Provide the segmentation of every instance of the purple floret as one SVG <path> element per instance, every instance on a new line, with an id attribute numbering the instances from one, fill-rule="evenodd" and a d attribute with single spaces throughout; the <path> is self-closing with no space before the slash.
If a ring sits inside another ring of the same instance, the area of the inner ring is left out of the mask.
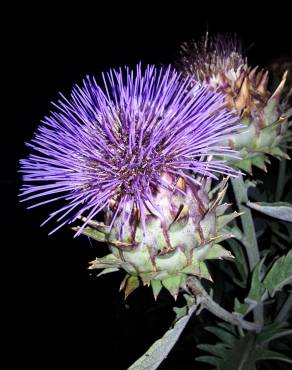
<path id="1" fill-rule="evenodd" d="M 35 153 L 20 161 L 24 184 L 21 190 L 22 200 L 35 202 L 30 208 L 58 200 L 62 200 L 59 207 L 45 222 L 56 216 L 59 223 L 56 229 L 82 215 L 90 220 L 107 207 L 112 199 L 118 204 L 116 215 L 120 213 L 126 205 L 132 210 L 136 206 L 142 216 L 145 202 L 152 202 L 153 192 L 161 186 L 173 191 L 173 186 L 164 182 L 161 175 L 166 172 L 177 178 L 182 177 L 189 181 L 197 182 L 193 175 L 216 177 L 215 173 L 234 176 L 238 174 L 221 160 L 222 156 L 236 156 L 236 152 L 219 143 L 227 140 L 241 127 L 237 124 L 238 116 L 224 108 L 225 95 L 193 83 L 192 78 L 181 79 L 180 75 L 170 67 L 166 69 L 148 66 L 144 72 L 139 64 L 134 71 L 127 68 L 118 71 L 112 70 L 103 75 L 104 84 L 103 88 L 99 87 L 94 78 L 87 78 L 81 87 L 75 85 L 68 100 L 63 95 L 55 105 L 56 110 L 43 120 L 29 145 Z"/>

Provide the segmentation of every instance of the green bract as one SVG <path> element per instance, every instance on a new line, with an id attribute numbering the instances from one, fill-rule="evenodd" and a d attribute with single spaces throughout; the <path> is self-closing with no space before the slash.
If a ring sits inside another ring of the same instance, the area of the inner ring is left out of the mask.
<path id="1" fill-rule="evenodd" d="M 232 258 L 232 254 L 217 243 L 232 236 L 224 231 L 224 226 L 239 214 L 235 212 L 227 215 L 223 214 L 229 205 L 221 203 L 227 187 L 226 180 L 222 181 L 214 195 L 210 197 L 204 187 L 186 182 L 180 177 L 173 193 L 160 187 L 153 196 L 155 208 L 149 209 L 146 203 L 144 208 L 145 216 L 145 232 L 137 209 L 124 226 L 124 233 L 120 238 L 121 221 L 122 217 L 117 217 L 111 230 L 107 227 L 111 221 L 115 206 L 114 202 L 105 215 L 105 224 L 92 221 L 82 232 L 96 240 L 107 242 L 112 253 L 102 258 L 98 258 L 91 263 L 90 269 L 104 269 L 103 273 L 112 272 L 122 268 L 127 274 L 121 286 L 127 296 L 142 283 L 146 285 L 151 285 L 156 298 L 163 286 L 176 298 L 180 287 L 184 285 L 188 274 L 211 280 L 205 261 L 211 259 Z M 172 183 L 171 175 L 163 175 L 163 181 Z"/>

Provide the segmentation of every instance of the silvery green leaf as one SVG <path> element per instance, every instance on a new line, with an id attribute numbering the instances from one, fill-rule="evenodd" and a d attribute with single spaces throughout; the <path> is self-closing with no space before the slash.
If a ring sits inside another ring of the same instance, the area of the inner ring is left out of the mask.
<path id="1" fill-rule="evenodd" d="M 225 358 L 224 357 L 226 350 L 226 344 L 219 342 L 214 345 L 212 344 L 200 344 L 196 347 L 203 351 L 210 353 L 213 355 L 223 358 Z M 195 359 L 198 360 L 198 358 Z"/>
<path id="2" fill-rule="evenodd" d="M 262 268 L 264 260 L 263 258 L 256 266 L 252 274 L 251 286 L 247 297 L 245 298 L 244 303 L 240 303 L 237 299 L 235 302 L 235 312 L 237 312 L 244 316 L 245 315 L 258 304 L 261 303 L 263 295 L 264 295 L 265 291 L 265 287 L 263 286 L 262 279 Z"/>
<path id="3" fill-rule="evenodd" d="M 154 370 L 158 368 L 158 367 L 167 356 L 177 341 L 196 308 L 198 306 L 194 304 L 194 305 L 190 307 L 187 315 L 179 319 L 174 325 L 174 327 L 167 331 L 162 338 L 156 341 L 147 351 L 147 352 L 128 368 L 128 370 Z"/>
<path id="4" fill-rule="evenodd" d="M 270 359 L 287 362 L 292 364 L 292 359 L 287 356 L 276 351 L 268 350 L 258 350 L 256 360 L 272 360 Z"/>
<path id="5" fill-rule="evenodd" d="M 283 256 L 277 259 L 272 266 L 266 275 L 263 281 L 263 285 L 267 288 L 271 296 L 272 296 L 285 285 L 292 283 L 292 250 L 290 250 L 286 256 Z"/>
<path id="6" fill-rule="evenodd" d="M 234 312 L 241 314 L 243 316 L 247 313 L 250 307 L 247 303 L 242 303 L 236 298 L 235 297 L 234 306 Z"/>
<path id="7" fill-rule="evenodd" d="M 198 348 L 208 353 L 195 359 L 198 361 L 206 362 L 214 366 L 213 370 L 255 370 L 257 361 L 266 360 L 278 360 L 292 363 L 292 360 L 287 356 L 276 351 L 273 351 L 268 348 L 268 344 L 271 340 L 276 339 L 277 331 L 281 332 L 281 336 L 290 334 L 290 331 L 286 330 L 287 323 L 276 323 L 264 328 L 262 333 L 258 334 L 249 332 L 243 336 L 239 336 L 235 331 L 231 334 L 226 325 L 225 334 L 223 328 L 213 327 L 211 331 L 209 326 L 208 331 L 213 332 L 221 341 L 214 344 L 199 344 Z"/>
<path id="8" fill-rule="evenodd" d="M 292 335 L 292 329 L 289 329 L 289 324 L 286 322 L 274 322 L 268 325 L 267 325 L 263 328 L 262 332 L 257 335 L 257 343 L 261 344 L 266 344 L 273 340 L 274 340 L 281 337 L 286 336 Z"/>
<path id="9" fill-rule="evenodd" d="M 224 322 L 218 322 L 217 326 L 224 329 L 228 332 L 234 335 L 235 336 L 237 336 L 238 332 L 235 326 L 228 324 L 230 323 Z"/>
<path id="10" fill-rule="evenodd" d="M 261 202 L 256 202 L 258 203 L 248 201 L 246 205 L 253 209 L 270 216 L 284 221 L 292 222 L 292 204 L 285 202 L 277 202 L 273 203 Z"/>
<path id="11" fill-rule="evenodd" d="M 263 258 L 256 266 L 252 274 L 251 288 L 250 289 L 248 296 L 246 300 L 253 301 L 257 303 L 260 303 L 262 299 L 265 289 L 262 283 L 262 268 L 264 260 Z"/>
<path id="12" fill-rule="evenodd" d="M 230 333 L 228 333 L 228 341 L 226 342 L 220 330 L 220 335 L 222 342 L 217 343 L 212 345 L 204 345 L 202 344 L 198 345 L 198 348 L 205 351 L 212 355 L 206 356 L 201 356 L 195 359 L 199 361 L 207 362 L 215 366 L 215 370 L 233 370 L 237 369 L 252 370 L 256 370 L 255 364 L 256 358 L 256 354 L 254 350 L 255 346 L 255 336 L 250 333 L 241 338 L 233 335 L 230 338 Z M 218 329 L 217 327 L 212 329 Z"/>
<path id="13" fill-rule="evenodd" d="M 235 265 L 240 275 L 240 280 L 234 278 L 234 282 L 235 282 L 242 287 L 245 288 L 247 283 L 247 279 L 249 272 L 246 259 L 244 252 L 243 247 L 237 240 L 233 239 L 228 239 L 227 242 L 229 245 L 232 251 L 232 253 L 235 257 Z"/>
<path id="14" fill-rule="evenodd" d="M 210 356 L 200 356 L 196 358 L 196 361 L 208 363 L 208 364 L 216 366 L 215 367 L 215 369 L 220 369 L 220 362 L 216 357 Z"/>
<path id="15" fill-rule="evenodd" d="M 186 305 L 182 307 L 174 307 L 173 310 L 175 312 L 176 316 L 175 321 L 177 321 L 181 318 L 187 315 L 191 306 L 193 306 L 195 303 L 196 299 L 188 294 L 183 294 L 183 296 L 186 302 Z"/>
<path id="16" fill-rule="evenodd" d="M 220 339 L 220 340 L 226 344 L 226 345 L 231 346 L 233 345 L 236 338 L 233 334 L 223 328 L 211 326 L 209 328 L 209 326 L 204 329 L 212 333 Z"/>

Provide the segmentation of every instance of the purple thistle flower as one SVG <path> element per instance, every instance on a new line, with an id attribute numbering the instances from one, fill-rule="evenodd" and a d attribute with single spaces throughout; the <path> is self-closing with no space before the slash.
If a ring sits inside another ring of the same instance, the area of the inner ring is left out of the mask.
<path id="1" fill-rule="evenodd" d="M 179 69 L 183 71 L 188 75 L 192 75 L 196 80 L 204 83 L 208 83 L 215 87 L 219 86 L 222 79 L 226 82 L 226 77 L 229 80 L 234 81 L 239 78 L 242 72 L 248 70 L 247 60 L 243 55 L 241 42 L 240 41 L 235 34 L 224 33 L 209 37 L 208 31 L 199 42 L 194 41 L 189 43 L 183 43 L 181 47 L 181 56 L 179 64 Z"/>
<path id="2" fill-rule="evenodd" d="M 179 74 L 169 67 L 167 69 L 148 66 L 143 74 L 139 64 L 135 72 L 126 68 L 125 72 L 112 70 L 103 76 L 104 89 L 100 88 L 94 79 L 88 77 L 83 83 L 82 87 L 74 86 L 69 99 L 62 97 L 55 106 L 57 110 L 43 120 L 29 146 L 36 152 L 20 161 L 24 184 L 21 190 L 23 200 L 37 202 L 29 208 L 63 199 L 64 203 L 45 222 L 56 216 L 60 224 L 53 232 L 65 224 L 72 222 L 82 215 L 86 215 L 88 222 L 108 206 L 112 200 L 118 203 L 112 223 L 116 217 L 126 206 L 132 209 L 136 207 L 140 212 L 143 224 L 143 204 L 152 204 L 152 194 L 159 186 L 173 192 L 175 185 L 163 181 L 163 174 L 168 173 L 177 178 L 182 177 L 187 181 L 198 183 L 192 174 L 216 178 L 215 173 L 236 176 L 237 172 L 228 167 L 220 158 L 224 156 L 236 156 L 236 152 L 232 151 L 229 147 L 218 144 L 232 136 L 239 128 L 237 116 L 223 107 L 225 96 L 193 83 L 192 78 L 181 79 Z M 80 234 L 87 221 L 77 233 Z"/>

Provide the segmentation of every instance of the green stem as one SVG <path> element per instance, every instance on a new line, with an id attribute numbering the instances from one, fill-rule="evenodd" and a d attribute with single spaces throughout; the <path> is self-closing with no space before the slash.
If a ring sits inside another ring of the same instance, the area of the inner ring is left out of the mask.
<path id="1" fill-rule="evenodd" d="M 237 205 L 239 212 L 243 212 L 241 219 L 243 231 L 243 237 L 242 241 L 245 247 L 248 259 L 249 266 L 251 272 L 260 260 L 260 256 L 256 236 L 251 210 L 245 205 L 248 201 L 248 196 L 246 187 L 242 176 L 238 176 L 240 177 L 230 179 L 231 181 Z M 255 307 L 254 312 L 255 321 L 261 326 L 263 325 L 263 308 L 261 304 L 260 304 Z"/>
<path id="2" fill-rule="evenodd" d="M 280 322 L 285 321 L 292 306 L 292 292 L 290 293 L 289 293 L 288 297 L 278 313 L 275 319 L 276 322 Z"/>
<path id="3" fill-rule="evenodd" d="M 241 220 L 243 229 L 244 236 L 242 240 L 246 248 L 249 265 L 252 271 L 258 262 L 259 262 L 260 258 L 254 226 L 251 210 L 242 203 L 248 203 L 248 197 L 246 188 L 242 176 L 236 178 L 232 178 L 231 181 L 237 205 L 239 212 L 244 212 L 241 216 Z"/>
<path id="4" fill-rule="evenodd" d="M 218 304 L 210 297 L 201 284 L 198 279 L 194 277 L 190 277 L 187 281 L 187 286 L 189 290 L 196 298 L 199 302 L 201 306 L 205 308 L 216 316 L 222 319 L 227 322 L 240 327 L 241 328 L 246 330 L 259 332 L 262 326 L 257 323 L 250 322 L 245 320 L 240 316 L 229 312 L 222 307 Z"/>
<path id="5" fill-rule="evenodd" d="M 278 171 L 278 175 L 276 188 L 275 201 L 280 201 L 281 197 L 282 199 L 284 188 L 284 184 L 286 169 L 287 162 L 285 159 L 281 159 L 283 160 L 280 160 Z"/>

